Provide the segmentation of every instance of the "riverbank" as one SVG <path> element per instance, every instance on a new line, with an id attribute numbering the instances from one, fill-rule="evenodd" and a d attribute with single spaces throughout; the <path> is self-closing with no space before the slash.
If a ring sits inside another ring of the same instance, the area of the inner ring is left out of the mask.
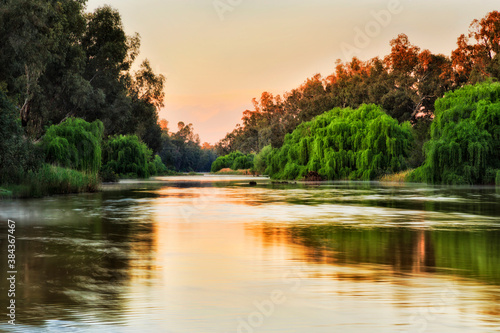
<path id="1" fill-rule="evenodd" d="M 3 185 L 0 189 L 0 199 L 13 198 L 37 198 L 50 195 L 59 194 L 69 194 L 87 192 L 98 192 L 101 184 L 100 177 L 96 174 L 82 172 L 67 168 L 58 167 L 53 165 L 45 164 L 35 173 L 29 173 L 21 184 L 11 184 Z"/>
<path id="2" fill-rule="evenodd" d="M 407 170 L 392 174 L 387 174 L 381 177 L 380 177 L 379 181 L 382 182 L 396 182 L 401 183 L 408 182 L 410 182 L 406 180 L 408 175 L 410 175 L 414 170 L 415 169 L 410 169 L 408 170 Z"/>
<path id="3" fill-rule="evenodd" d="M 258 176 L 258 174 L 250 169 L 241 169 L 235 170 L 228 168 L 224 168 L 220 170 L 219 171 L 210 173 L 210 174 L 217 175 L 241 175 Z"/>

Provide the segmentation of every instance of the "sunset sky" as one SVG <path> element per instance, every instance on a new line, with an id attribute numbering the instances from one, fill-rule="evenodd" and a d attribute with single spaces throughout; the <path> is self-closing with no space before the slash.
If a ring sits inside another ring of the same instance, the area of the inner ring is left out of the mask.
<path id="1" fill-rule="evenodd" d="M 265 0 L 89 0 L 87 6 L 89 12 L 107 3 L 120 11 L 127 34 L 140 33 L 142 42 L 139 63 L 145 58 L 150 59 L 154 71 L 167 77 L 165 108 L 160 111 L 160 118 L 166 118 L 175 131 L 178 120 L 193 124 L 202 141 L 215 143 L 240 122 L 243 111 L 252 107 L 251 100 L 266 90 L 277 95 L 297 87 L 307 79 L 317 73 L 327 76 L 333 72 L 336 59 L 347 61 L 354 55 L 364 60 L 389 53 L 389 41 L 401 33 L 406 33 L 413 44 L 436 53 L 450 54 L 459 35 L 467 32 L 472 19 L 481 19 L 490 11 L 500 9 L 498 0 L 418 0 L 393 0 L 387 1 L 365 0 Z M 363 38 L 358 32 L 366 30 L 370 36 Z"/>

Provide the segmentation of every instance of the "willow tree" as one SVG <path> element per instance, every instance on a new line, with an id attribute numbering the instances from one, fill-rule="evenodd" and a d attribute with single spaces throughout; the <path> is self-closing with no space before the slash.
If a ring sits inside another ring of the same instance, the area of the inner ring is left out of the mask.
<path id="1" fill-rule="evenodd" d="M 431 140 L 425 145 L 426 157 L 424 165 L 414 171 L 409 179 L 413 181 L 421 181 L 431 183 L 456 184 L 492 184 L 500 181 L 500 83 L 484 83 L 472 86 L 466 86 L 456 91 L 447 93 L 444 98 L 440 99 L 436 102 L 435 118 L 431 128 Z"/>
<path id="2" fill-rule="evenodd" d="M 112 137 L 104 144 L 103 163 L 103 171 L 111 171 L 122 177 L 147 178 L 153 174 L 150 173 L 155 173 L 157 168 L 150 165 L 151 163 L 160 165 L 158 160 L 153 161 L 152 158 L 153 155 L 152 150 L 135 135 L 119 135 Z"/>
<path id="3" fill-rule="evenodd" d="M 397 120 L 390 117 L 377 105 L 361 105 L 356 111 L 350 108 L 336 108 L 298 126 L 296 130 L 286 136 L 284 144 L 280 149 L 275 149 L 267 157 L 268 166 L 265 172 L 273 178 L 282 179 L 294 179 L 301 178 L 312 171 L 316 172 L 325 179 L 357 179 L 370 180 L 384 174 L 397 172 L 406 168 L 406 162 L 413 140 L 409 123 L 398 124 Z"/>
<path id="4" fill-rule="evenodd" d="M 58 125 L 53 125 L 49 127 L 42 141 L 42 145 L 48 162 L 81 171 L 85 171 L 91 173 L 96 173 L 100 170 L 101 164 L 101 145 L 104 127 L 101 121 L 97 120 L 91 123 L 79 118 L 69 118 Z"/>

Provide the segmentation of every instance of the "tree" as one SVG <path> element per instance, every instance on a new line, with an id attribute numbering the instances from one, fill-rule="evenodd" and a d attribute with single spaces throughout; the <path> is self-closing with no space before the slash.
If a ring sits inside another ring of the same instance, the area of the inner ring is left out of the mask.
<path id="1" fill-rule="evenodd" d="M 217 154 L 215 148 L 206 143 L 201 148 L 199 136 L 195 132 L 192 124 L 187 125 L 183 122 L 178 122 L 178 131 L 170 134 L 167 127 L 163 128 L 161 136 L 162 140 L 160 152 L 159 154 L 164 164 L 170 169 L 181 172 L 197 171 L 202 172 L 209 172 L 213 161 L 217 158 Z"/>
<path id="2" fill-rule="evenodd" d="M 0 90 L 0 128 L 2 129 L 0 132 L 0 185 L 20 183 L 28 173 L 37 171 L 41 165 L 42 159 L 39 150 L 27 139 L 24 136 L 19 117 L 16 109 L 8 100 L 4 93 Z"/>
<path id="3" fill-rule="evenodd" d="M 265 173 L 276 179 L 290 179 L 303 178 L 310 172 L 316 173 L 324 179 L 357 179 L 370 180 L 387 173 L 399 172 L 407 167 L 407 159 L 413 142 L 409 122 L 399 125 L 397 121 L 385 114 L 380 107 L 373 105 L 363 105 L 355 110 L 348 108 L 336 108 L 298 126 L 292 133 L 287 135 L 283 146 L 266 153 L 267 168 Z"/>
<path id="4" fill-rule="evenodd" d="M 493 184 L 500 173 L 500 83 L 485 83 L 472 86 L 466 86 L 453 92 L 448 92 L 445 97 L 437 101 L 435 117 L 431 127 L 431 138 L 425 147 L 426 156 L 425 163 L 411 174 L 409 179 L 413 181 L 420 181 L 441 184 Z"/>
<path id="5" fill-rule="evenodd" d="M 47 131 L 42 140 L 42 145 L 46 158 L 47 162 L 59 165 L 59 166 L 95 174 L 99 172 L 102 163 L 101 146 L 104 129 L 102 122 L 98 120 L 89 123 L 82 119 L 76 118 L 69 118 L 58 125 L 52 125 Z"/>
<path id="6" fill-rule="evenodd" d="M 211 168 L 211 172 L 217 172 L 225 168 L 229 168 L 233 170 L 245 169 L 249 169 L 253 167 L 253 161 L 255 154 L 244 154 L 238 151 L 231 153 L 227 155 L 218 157 L 212 164 Z"/>
<path id="7" fill-rule="evenodd" d="M 0 82 L 4 82 L 9 96 L 18 107 L 23 125 L 31 135 L 39 137 L 43 131 L 43 126 L 51 122 L 58 122 L 68 115 L 69 110 L 79 110 L 100 99 L 100 95 L 94 93 L 90 85 L 82 78 L 84 58 L 85 57 L 80 44 L 81 37 L 85 29 L 85 20 L 83 15 L 84 1 L 63 0 L 59 1 L 22 0 L 20 1 L 7 1 L 0 13 L 0 64 Z"/>
<path id="8" fill-rule="evenodd" d="M 457 47 L 452 54 L 453 65 L 456 71 L 458 84 L 462 85 L 465 83 L 475 83 L 483 81 L 489 78 L 500 78 L 498 68 L 498 56 L 500 49 L 500 11 L 492 11 L 480 20 L 475 20 L 471 23 L 468 36 L 462 35 L 457 39 Z M 474 39 L 475 43 L 470 43 L 470 39 Z"/>
<path id="9" fill-rule="evenodd" d="M 152 175 L 150 174 L 151 168 L 150 164 L 154 163 L 152 159 L 152 151 L 135 135 L 118 135 L 110 138 L 105 144 L 103 150 L 103 171 L 110 171 L 120 176 L 120 177 L 147 178 Z"/>

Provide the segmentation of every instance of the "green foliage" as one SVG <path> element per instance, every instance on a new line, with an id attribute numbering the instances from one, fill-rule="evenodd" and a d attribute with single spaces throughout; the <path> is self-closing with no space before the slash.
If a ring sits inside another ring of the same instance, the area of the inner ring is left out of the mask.
<path id="1" fill-rule="evenodd" d="M 436 103 L 436 109 L 435 118 L 431 128 L 431 140 L 425 145 L 426 157 L 425 164 L 409 176 L 409 180 L 431 183 L 448 184 L 491 184 L 495 183 L 500 167 L 500 83 L 485 83 L 467 87 L 448 93 Z"/>
<path id="2" fill-rule="evenodd" d="M 411 154 L 408 160 L 409 167 L 414 168 L 421 166 L 425 162 L 424 145 L 430 138 L 430 131 L 432 120 L 430 117 L 421 117 L 415 121 L 412 127 L 412 132 L 414 139 L 414 146 L 411 152 Z"/>
<path id="3" fill-rule="evenodd" d="M 107 169 L 102 169 L 100 173 L 100 177 L 102 182 L 112 182 L 114 183 L 119 181 L 119 177 L 114 171 L 109 168 L 105 168 Z"/>
<path id="4" fill-rule="evenodd" d="M 118 135 L 109 138 L 104 144 L 103 155 L 103 171 L 109 170 L 120 176 L 120 177 L 147 178 L 151 175 L 151 171 L 155 171 L 156 165 L 152 160 L 152 151 L 135 135 Z"/>
<path id="5" fill-rule="evenodd" d="M 284 145 L 278 149 L 274 149 L 267 157 L 268 166 L 265 173 L 276 179 L 293 179 L 302 178 L 310 171 L 318 172 L 323 179 L 357 179 L 370 180 L 387 173 L 393 173 L 406 169 L 406 162 L 413 140 L 409 123 L 399 125 L 397 121 L 385 114 L 380 107 L 373 105 L 363 105 L 355 110 L 348 108 L 336 108 L 317 117 L 311 121 L 299 125 L 295 131 L 285 137 Z"/>
<path id="6" fill-rule="evenodd" d="M 159 155 L 155 155 L 154 159 L 150 162 L 149 163 L 149 171 L 150 175 L 165 175 L 168 171 L 167 167 L 164 165 Z"/>
<path id="7" fill-rule="evenodd" d="M 157 111 L 163 105 L 165 77 L 154 73 L 149 62 L 145 60 L 135 73 L 131 73 L 131 66 L 139 53 L 140 41 L 139 35 L 126 36 L 120 13 L 109 6 L 102 6 L 89 13 L 85 12 L 85 0 L 25 0 L 20 1 L 5 1 L 0 10 L 0 88 L 5 91 L 18 109 L 25 132 L 29 136 L 37 139 L 43 136 L 45 128 L 52 124 L 57 124 L 69 117 L 78 117 L 90 122 L 99 119 L 105 124 L 106 136 L 117 134 L 136 134 L 155 152 L 159 151 L 161 144 L 161 131 L 157 125 L 158 117 Z M 59 142 L 60 147 L 64 147 L 65 142 Z"/>
<path id="8" fill-rule="evenodd" d="M 20 184 L 6 187 L 12 191 L 12 196 L 21 198 L 34 197 L 39 197 L 56 194 L 65 194 L 85 192 L 93 192 L 99 190 L 100 180 L 97 174 L 78 171 L 47 164 L 44 164 L 37 172 L 28 172 L 25 179 Z"/>
<path id="9" fill-rule="evenodd" d="M 270 144 L 274 149 L 283 146 L 285 134 L 292 132 L 301 122 L 310 121 L 315 117 L 335 107 L 349 107 L 355 109 L 364 104 L 380 104 L 386 113 L 400 122 L 411 121 L 414 125 L 420 117 L 433 115 L 435 98 L 443 96 L 445 92 L 456 87 L 456 82 L 453 75 L 453 64 L 449 57 L 431 54 L 428 50 L 421 51 L 419 47 L 412 45 L 406 35 L 402 34 L 390 42 L 391 53 L 381 59 L 377 57 L 364 62 L 355 57 L 346 63 L 338 62 L 334 72 L 326 78 L 316 75 L 297 88 L 280 96 L 264 92 L 259 100 L 253 99 L 255 110 L 246 110 L 243 114 L 242 123 L 217 144 L 218 151 L 228 153 L 232 151 L 255 152 Z M 415 146 L 414 162 L 421 160 L 421 146 L 418 139 Z"/>
<path id="10" fill-rule="evenodd" d="M 101 146 L 104 129 L 103 123 L 99 120 L 89 123 L 82 119 L 76 118 L 69 118 L 58 125 L 52 125 L 47 131 L 42 141 L 43 149 L 45 153 L 47 162 L 56 164 L 60 166 L 90 173 L 96 173 L 100 170 L 101 164 Z"/>
<path id="11" fill-rule="evenodd" d="M 162 146 L 159 154 L 163 162 L 168 168 L 177 172 L 188 172 L 192 171 L 201 172 L 210 172 L 212 164 L 217 157 L 215 150 L 212 146 L 205 142 L 201 147 L 199 137 L 195 132 L 192 124 L 185 124 L 179 121 L 178 126 L 178 131 L 175 133 L 168 133 L 168 128 L 163 129 L 162 138 Z"/>
<path id="12" fill-rule="evenodd" d="M 268 159 L 273 149 L 271 145 L 267 145 L 269 146 L 266 146 L 255 156 L 254 161 L 254 167 L 253 165 L 254 170 L 261 174 L 265 173 L 265 171 L 268 165 Z"/>
<path id="13" fill-rule="evenodd" d="M 222 169 L 227 168 L 234 170 L 245 169 L 249 169 L 253 167 L 254 154 L 248 154 L 246 155 L 238 151 L 231 153 L 227 155 L 218 157 L 212 164 L 211 168 L 211 172 L 217 172 Z"/>
<path id="14" fill-rule="evenodd" d="M 41 155 L 39 149 L 32 144 L 29 140 L 24 137 L 22 127 L 16 111 L 12 104 L 8 101 L 4 93 L 0 91 L 0 180 L 0 184 L 8 184 L 19 183 L 29 171 L 35 171 L 39 168 L 41 161 Z"/>

